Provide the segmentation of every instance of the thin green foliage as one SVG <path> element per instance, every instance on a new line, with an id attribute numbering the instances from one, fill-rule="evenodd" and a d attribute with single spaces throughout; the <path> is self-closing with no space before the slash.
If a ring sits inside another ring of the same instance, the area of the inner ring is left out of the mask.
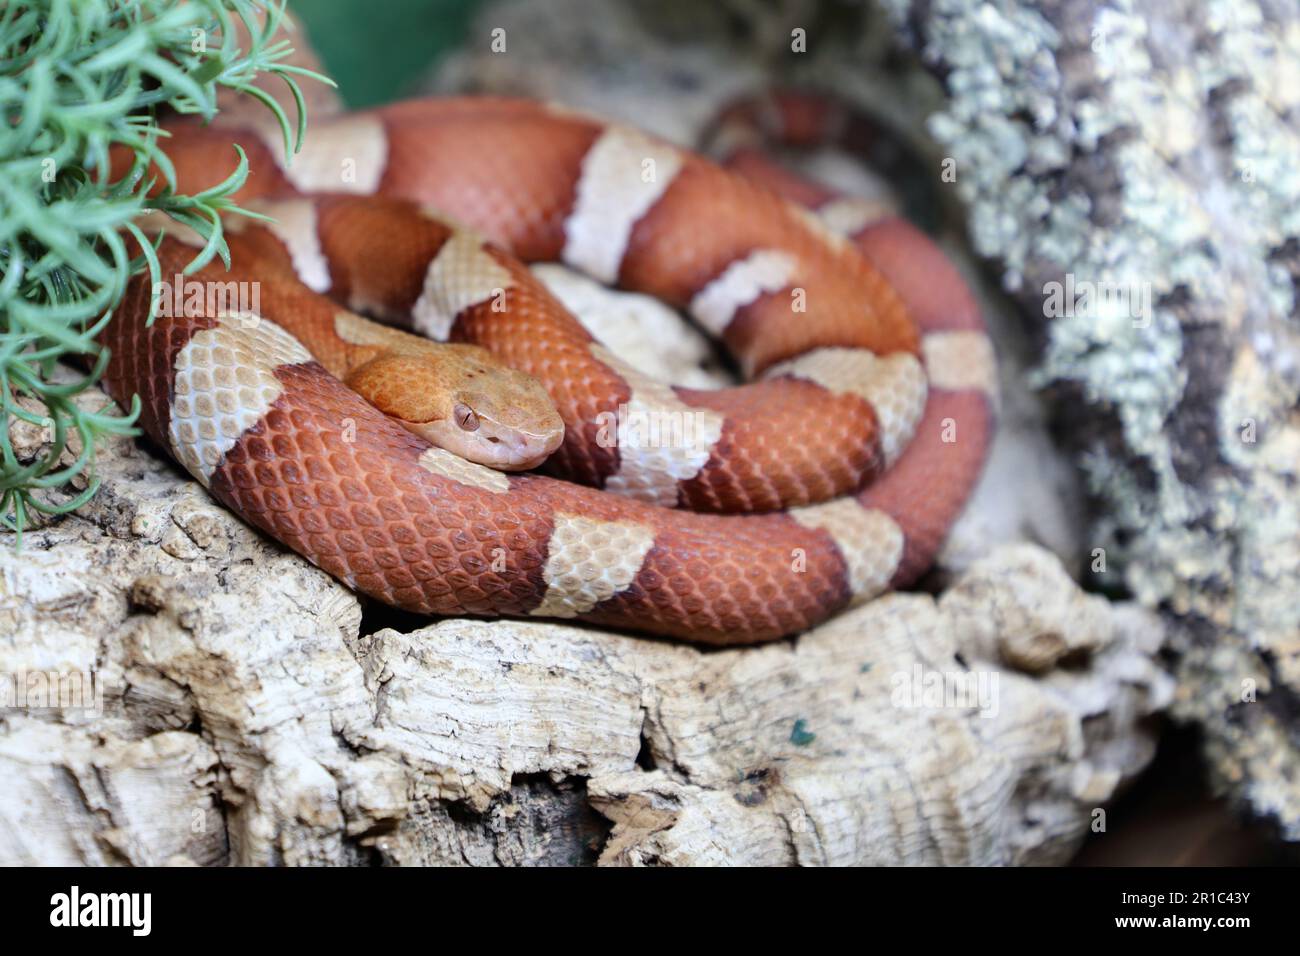
<path id="1" fill-rule="evenodd" d="M 213 117 L 219 87 L 252 95 L 273 112 L 283 133 L 286 155 L 301 147 L 306 115 L 297 77 L 327 78 L 283 61 L 293 50 L 281 33 L 285 0 L 25 0 L 0 4 L 0 284 L 0 397 L 6 424 L 0 431 L 0 524 L 21 534 L 33 511 L 63 513 L 84 504 L 99 487 L 92 468 L 96 439 L 109 434 L 132 434 L 139 401 L 122 417 L 111 404 L 91 411 L 79 406 L 78 396 L 98 381 L 108 356 L 94 341 L 135 272 L 145 269 L 159 282 L 157 259 L 135 220 L 153 209 L 195 228 L 208 242 L 188 268 L 190 273 L 218 255 L 229 264 L 219 216 L 240 210 L 230 198 L 243 184 L 249 171 L 243 151 L 236 147 L 234 172 L 218 186 L 192 197 L 177 193 L 174 170 L 160 147 L 159 109 Z M 15 419 L 52 429 L 53 442 L 36 461 L 19 460 L 9 436 Z M 299 108 L 296 129 L 276 100 L 252 83 L 263 72 L 284 80 Z M 89 373 L 74 382 L 55 382 L 56 362 L 72 355 L 84 356 Z M 113 179 L 108 156 L 113 148 L 125 148 L 135 160 L 128 173 Z M 79 494 L 61 490 L 84 471 L 88 482 Z M 144 253 L 132 258 L 123 235 L 134 235 Z M 252 42 L 241 50 L 235 22 L 242 21 Z M 146 177 L 152 163 L 161 174 L 162 185 Z M 66 462 L 69 445 L 81 447 L 74 461 Z"/>

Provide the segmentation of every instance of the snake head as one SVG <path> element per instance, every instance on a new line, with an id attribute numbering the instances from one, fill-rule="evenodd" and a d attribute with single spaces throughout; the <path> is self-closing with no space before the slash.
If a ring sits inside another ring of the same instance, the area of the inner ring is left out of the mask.
<path id="1" fill-rule="evenodd" d="M 349 373 L 345 383 L 412 432 L 465 459 L 502 471 L 520 471 L 537 467 L 563 442 L 564 424 L 547 392 L 535 378 L 506 366 L 481 347 L 461 344 L 441 344 L 415 350 L 394 350 L 382 354 Z"/>

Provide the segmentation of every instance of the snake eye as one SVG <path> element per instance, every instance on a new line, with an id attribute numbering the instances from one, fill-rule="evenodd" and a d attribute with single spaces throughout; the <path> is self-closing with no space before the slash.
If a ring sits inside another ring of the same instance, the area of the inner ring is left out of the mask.
<path id="1" fill-rule="evenodd" d="M 456 403 L 453 410 L 453 414 L 456 422 L 460 428 L 466 431 L 474 431 L 478 429 L 480 425 L 479 419 L 475 412 L 466 405 L 462 403 Z"/>

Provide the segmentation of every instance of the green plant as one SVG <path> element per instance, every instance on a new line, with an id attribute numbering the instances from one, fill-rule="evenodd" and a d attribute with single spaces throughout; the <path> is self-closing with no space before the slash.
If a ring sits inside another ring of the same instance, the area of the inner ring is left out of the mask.
<path id="1" fill-rule="evenodd" d="M 159 109 L 213 117 L 220 86 L 254 96 L 277 116 L 288 154 L 298 149 L 305 131 L 305 108 L 295 77 L 327 78 L 282 61 L 293 51 L 288 40 L 280 38 L 285 0 L 25 0 L 0 4 L 0 292 L 0 397 L 6 424 L 0 431 L 0 523 L 20 534 L 32 511 L 62 513 L 84 504 L 99 487 L 93 472 L 94 443 L 102 435 L 132 433 L 139 402 L 123 417 L 110 405 L 90 411 L 77 405 L 77 396 L 98 381 L 108 357 L 93 339 L 110 318 L 131 274 L 147 267 L 158 281 L 158 261 L 134 220 L 154 209 L 197 229 L 208 241 L 189 268 L 191 272 L 217 255 L 229 263 L 219 215 L 241 211 L 230 199 L 248 175 L 242 149 L 232 176 L 218 186 L 192 197 L 176 192 L 174 171 L 160 147 Z M 33 461 L 20 461 L 10 441 L 9 426 L 16 419 L 52 428 L 53 443 Z M 283 78 L 299 109 L 294 131 L 282 106 L 252 82 L 263 72 Z M 54 382 L 55 362 L 72 355 L 87 356 L 88 374 L 73 382 Z M 127 174 L 112 179 L 108 154 L 114 147 L 129 150 L 135 161 Z M 51 495 L 84 471 L 90 479 L 82 492 Z M 144 252 L 130 257 L 122 233 L 134 235 Z M 81 447 L 74 461 L 60 465 L 74 435 Z M 247 30 L 248 50 L 240 49 L 237 21 Z M 151 162 L 161 174 L 162 184 L 146 178 Z"/>

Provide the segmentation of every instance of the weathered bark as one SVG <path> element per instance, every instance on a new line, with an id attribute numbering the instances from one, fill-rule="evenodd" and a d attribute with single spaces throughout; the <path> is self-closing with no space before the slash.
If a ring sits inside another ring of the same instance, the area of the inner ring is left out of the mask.
<path id="1" fill-rule="evenodd" d="M 1005 283 L 1045 338 L 1041 381 L 1058 387 L 1062 417 L 1100 508 L 1089 547 L 1105 547 L 1112 572 L 1142 603 L 1165 610 L 1178 656 L 1176 716 L 1199 724 L 1216 785 L 1292 840 L 1300 838 L 1300 723 L 1295 719 L 1300 683 L 1300 497 L 1296 492 L 1300 455 L 1295 288 L 1300 231 L 1300 81 L 1300 6 L 1265 0 L 1164 0 L 974 3 L 889 1 L 900 36 L 944 82 L 948 100 L 928 124 L 963 170 L 958 182 L 977 250 L 1001 263 Z M 1079 280 L 1148 283 L 1155 299 L 1150 319 L 1046 315 L 1044 287 L 1069 273 Z"/>

